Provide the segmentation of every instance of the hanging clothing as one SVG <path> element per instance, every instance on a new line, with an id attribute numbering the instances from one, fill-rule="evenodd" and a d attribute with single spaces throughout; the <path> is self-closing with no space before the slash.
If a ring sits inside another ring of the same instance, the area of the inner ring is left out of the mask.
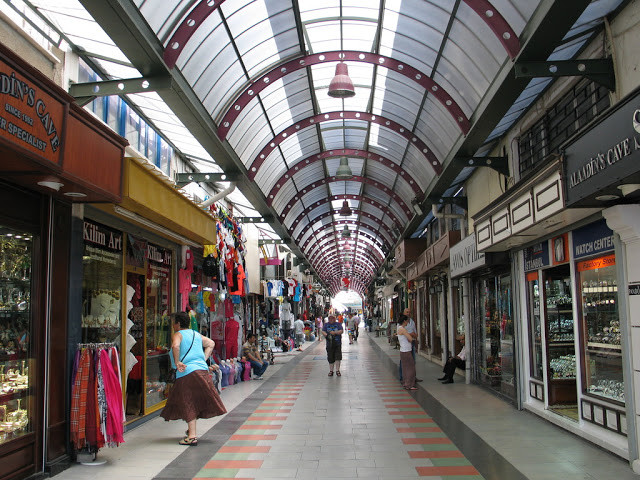
<path id="1" fill-rule="evenodd" d="M 240 328 L 239 322 L 234 319 L 226 321 L 225 328 L 225 335 L 226 359 L 238 357 L 238 336 Z"/>

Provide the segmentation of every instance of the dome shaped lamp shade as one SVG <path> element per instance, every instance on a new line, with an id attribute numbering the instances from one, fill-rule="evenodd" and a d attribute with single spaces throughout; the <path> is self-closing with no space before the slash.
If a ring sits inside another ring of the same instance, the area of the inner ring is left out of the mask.
<path id="1" fill-rule="evenodd" d="M 353 178 L 353 174 L 349 166 L 347 157 L 342 157 L 340 160 L 340 164 L 336 171 L 335 178 L 342 180 Z"/>
<path id="2" fill-rule="evenodd" d="M 355 92 L 353 83 L 348 75 L 348 68 L 346 64 L 341 62 L 336 65 L 336 72 L 334 77 L 331 81 L 329 85 L 328 95 L 334 98 L 347 98 L 355 96 Z"/>
<path id="3" fill-rule="evenodd" d="M 351 235 L 349 230 L 347 226 L 345 225 L 343 230 L 341 234 L 341 237 L 344 238 L 349 238 Z"/>
<path id="4" fill-rule="evenodd" d="M 339 211 L 339 215 L 342 216 L 348 216 L 352 215 L 352 211 L 347 200 L 344 200 L 341 208 Z"/>

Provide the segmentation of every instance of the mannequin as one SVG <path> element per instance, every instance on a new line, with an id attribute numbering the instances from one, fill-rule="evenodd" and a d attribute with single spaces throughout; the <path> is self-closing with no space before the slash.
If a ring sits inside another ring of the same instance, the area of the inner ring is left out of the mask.
<path id="1" fill-rule="evenodd" d="M 251 366 L 250 362 L 245 358 L 247 357 L 242 357 L 242 361 L 244 365 L 243 376 L 243 381 L 249 381 L 251 376 Z"/>
<path id="2" fill-rule="evenodd" d="M 238 356 L 238 337 L 240 329 L 240 323 L 234 318 L 230 318 L 232 319 L 227 319 L 225 326 L 225 336 L 226 358 L 234 358 Z"/>
<path id="3" fill-rule="evenodd" d="M 285 339 L 288 339 L 290 335 L 292 326 L 292 318 L 291 305 L 285 300 L 280 306 L 280 329 L 282 333 L 282 337 Z"/>

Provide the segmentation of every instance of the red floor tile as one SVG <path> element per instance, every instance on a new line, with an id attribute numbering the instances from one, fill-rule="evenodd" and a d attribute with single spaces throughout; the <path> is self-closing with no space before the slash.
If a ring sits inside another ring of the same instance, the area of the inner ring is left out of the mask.
<path id="1" fill-rule="evenodd" d="M 401 418 L 403 419 L 398 418 L 394 418 L 392 423 L 433 423 L 433 420 L 430 418 Z"/>
<path id="2" fill-rule="evenodd" d="M 451 440 L 445 437 L 439 437 L 435 438 L 403 438 L 402 440 L 403 444 L 408 445 L 416 445 L 439 444 L 452 444 Z"/>
<path id="3" fill-rule="evenodd" d="M 249 435 L 235 434 L 230 437 L 230 440 L 253 440 L 257 441 L 262 440 L 275 440 L 277 437 L 277 435 L 265 435 L 255 434 Z"/>
<path id="4" fill-rule="evenodd" d="M 228 468 L 232 469 L 249 468 L 261 468 L 263 461 L 261 460 L 211 460 L 205 464 L 203 468 L 208 469 L 217 469 Z"/>
<path id="5" fill-rule="evenodd" d="M 255 413 L 290 413 L 291 411 L 291 409 L 257 409 L 256 408 Z"/>
<path id="6" fill-rule="evenodd" d="M 388 412 L 390 416 L 391 415 L 422 415 L 427 416 L 427 415 L 424 411 L 420 410 L 402 410 L 398 411 Z"/>
<path id="7" fill-rule="evenodd" d="M 479 472 L 472 466 L 445 466 L 437 467 L 416 467 L 417 472 L 421 476 L 449 476 L 460 475 L 458 476 L 467 475 L 479 475 Z"/>
<path id="8" fill-rule="evenodd" d="M 439 432 L 442 430 L 438 427 L 402 427 L 396 429 L 398 433 L 420 433 L 435 432 Z"/>
<path id="9" fill-rule="evenodd" d="M 271 446 L 222 446 L 218 451 L 218 453 L 269 453 Z"/>
<path id="10" fill-rule="evenodd" d="M 447 450 L 427 451 L 409 451 L 409 456 L 414 459 L 427 458 L 464 458 L 463 454 L 459 451 L 455 450 Z"/>
<path id="11" fill-rule="evenodd" d="M 241 425 L 239 429 L 240 430 L 278 430 L 282 428 L 282 425 Z"/>
<path id="12" fill-rule="evenodd" d="M 248 418 L 248 421 L 285 421 L 287 418 L 287 416 L 263 416 L 253 415 Z"/>

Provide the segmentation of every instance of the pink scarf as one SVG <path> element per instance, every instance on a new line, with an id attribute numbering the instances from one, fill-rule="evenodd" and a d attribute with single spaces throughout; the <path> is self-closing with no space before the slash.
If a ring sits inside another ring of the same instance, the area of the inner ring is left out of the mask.
<path id="1" fill-rule="evenodd" d="M 106 431 L 107 433 L 105 441 L 110 445 L 117 445 L 124 442 L 123 433 L 123 427 L 124 423 L 122 397 L 122 390 L 118 376 L 114 370 L 108 351 L 104 349 L 100 351 L 100 360 L 102 371 L 106 398 L 108 407 L 107 410 Z"/>

